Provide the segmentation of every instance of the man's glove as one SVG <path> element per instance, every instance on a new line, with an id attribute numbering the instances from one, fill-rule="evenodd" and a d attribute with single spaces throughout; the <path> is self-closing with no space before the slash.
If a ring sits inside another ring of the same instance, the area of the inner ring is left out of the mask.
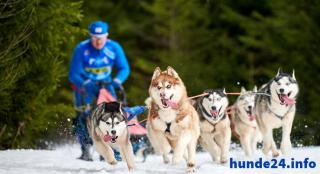
<path id="1" fill-rule="evenodd" d="M 121 87 L 121 81 L 119 79 L 115 78 L 114 80 L 113 78 L 112 85 L 112 86 L 118 89 Z"/>

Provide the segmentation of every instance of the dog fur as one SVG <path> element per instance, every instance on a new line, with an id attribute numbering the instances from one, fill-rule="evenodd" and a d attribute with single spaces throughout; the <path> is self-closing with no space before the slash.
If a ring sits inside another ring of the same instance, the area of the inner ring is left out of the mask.
<path id="1" fill-rule="evenodd" d="M 209 152 L 211 156 L 213 161 L 220 163 L 226 163 L 228 159 L 230 143 L 231 143 L 231 131 L 229 118 L 226 114 L 226 110 L 229 103 L 226 95 L 225 90 L 218 89 L 214 90 L 210 89 L 203 92 L 209 95 L 201 97 L 196 101 L 195 106 L 199 115 L 200 119 L 200 128 L 201 132 L 200 135 L 199 142 L 202 147 Z"/>
<path id="2" fill-rule="evenodd" d="M 242 148 L 244 151 L 246 156 L 249 157 L 253 157 L 251 156 L 255 153 L 257 146 L 257 142 L 262 140 L 261 134 L 254 114 L 254 106 L 255 98 L 257 90 L 257 87 L 254 87 L 253 91 L 246 91 L 244 87 L 241 88 L 241 93 L 237 100 L 232 107 L 232 111 L 233 110 L 231 119 L 235 126 L 235 130 L 240 137 L 239 138 Z"/>
<path id="3" fill-rule="evenodd" d="M 127 125 L 127 117 L 124 112 L 120 103 L 116 102 L 112 102 L 108 103 L 103 102 L 96 107 L 92 114 L 87 120 L 87 122 L 89 133 L 93 141 L 93 144 L 98 153 L 103 156 L 106 161 L 111 165 L 117 164 L 112 148 L 119 150 L 121 155 L 122 160 L 126 162 L 127 166 L 130 171 L 135 168 L 133 151 L 131 143 L 129 137 L 129 133 Z"/>
<path id="4" fill-rule="evenodd" d="M 255 102 L 255 109 L 254 109 L 258 124 L 263 137 L 263 152 L 266 156 L 271 148 L 273 157 L 277 157 L 279 154 L 275 142 L 273 138 L 273 129 L 282 127 L 282 137 L 281 146 L 280 146 L 282 154 L 287 155 L 289 154 L 291 147 L 290 135 L 295 114 L 296 110 L 296 106 L 295 103 L 297 95 L 299 91 L 298 85 L 295 76 L 294 71 L 291 75 L 284 73 L 279 68 L 277 75 L 269 82 L 265 85 L 259 90 L 260 93 L 264 93 L 266 95 L 257 95 Z"/>
<path id="5" fill-rule="evenodd" d="M 152 145 L 157 153 L 163 156 L 164 163 L 169 163 L 168 155 L 172 149 L 173 151 L 172 163 L 175 164 L 182 160 L 183 156 L 186 159 L 188 171 L 191 172 L 195 171 L 195 158 L 197 141 L 200 133 L 198 114 L 190 103 L 187 96 L 187 92 L 184 84 L 177 73 L 172 67 L 168 67 L 167 70 L 162 72 L 159 67 L 154 71 L 149 90 L 150 99 L 148 99 L 150 107 L 147 123 L 148 136 Z"/>

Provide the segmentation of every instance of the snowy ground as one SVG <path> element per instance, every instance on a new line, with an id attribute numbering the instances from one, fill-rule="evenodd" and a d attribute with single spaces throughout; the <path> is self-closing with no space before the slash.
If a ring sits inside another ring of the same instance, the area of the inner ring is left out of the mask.
<path id="1" fill-rule="evenodd" d="M 0 174 L 68 174 L 81 173 L 79 174 L 92 173 L 102 174 L 117 173 L 128 173 L 125 163 L 121 162 L 114 167 L 107 164 L 107 163 L 98 161 L 98 155 L 94 153 L 94 162 L 87 162 L 75 159 L 80 155 L 79 145 L 66 145 L 65 146 L 59 147 L 54 150 L 12 150 L 0 151 Z M 293 173 L 320 174 L 320 147 L 306 147 L 293 149 L 292 155 L 286 160 L 290 162 L 292 157 L 296 160 L 304 160 L 304 158 L 310 158 L 309 161 L 311 160 L 316 162 L 316 167 L 313 169 L 236 169 L 231 169 L 228 163 L 224 165 L 213 163 L 208 153 L 197 153 L 197 173 L 206 174 L 204 173 L 223 174 L 250 173 L 279 174 Z M 150 173 L 154 174 L 163 173 L 185 173 L 185 162 L 181 162 L 179 165 L 163 164 L 160 157 L 152 155 L 148 157 L 146 162 L 142 163 L 137 157 L 136 162 L 137 169 L 131 173 L 135 174 Z M 230 156 L 237 160 L 245 160 L 243 152 L 240 150 L 232 150 Z M 256 159 L 263 156 L 259 150 Z M 268 160 L 265 157 L 264 160 Z"/>

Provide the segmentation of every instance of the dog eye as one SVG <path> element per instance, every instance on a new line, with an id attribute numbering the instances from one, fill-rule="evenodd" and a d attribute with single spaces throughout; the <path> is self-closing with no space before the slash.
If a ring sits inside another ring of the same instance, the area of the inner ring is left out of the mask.
<path id="1" fill-rule="evenodd" d="M 289 84 L 291 83 L 286 83 L 287 86 L 291 85 Z"/>
<path id="2" fill-rule="evenodd" d="M 160 90 L 161 88 L 161 86 L 157 86 L 157 89 Z"/>
<path id="3" fill-rule="evenodd" d="M 121 122 L 116 122 L 115 124 L 117 125 Z"/>
<path id="4" fill-rule="evenodd" d="M 110 122 L 106 122 L 107 125 L 110 125 Z"/>
<path id="5" fill-rule="evenodd" d="M 217 98 L 217 101 L 220 101 L 221 99 L 222 98 Z"/>
<path id="6" fill-rule="evenodd" d="M 279 82 L 276 83 L 279 85 L 281 85 L 281 83 Z"/>
<path id="7" fill-rule="evenodd" d="M 167 85 L 166 87 L 167 89 L 171 88 L 171 85 Z"/>

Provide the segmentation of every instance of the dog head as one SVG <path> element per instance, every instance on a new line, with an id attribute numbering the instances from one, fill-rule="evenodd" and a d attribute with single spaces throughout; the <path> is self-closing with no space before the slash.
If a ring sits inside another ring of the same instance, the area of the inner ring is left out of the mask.
<path id="1" fill-rule="evenodd" d="M 184 85 L 178 74 L 172 67 L 168 67 L 167 70 L 162 72 L 158 66 L 154 71 L 149 91 L 150 96 L 154 102 L 162 109 L 173 109 L 177 108 L 180 101 L 186 98 L 186 90 Z"/>
<path id="2" fill-rule="evenodd" d="M 115 144 L 117 138 L 122 135 L 127 128 L 127 121 L 125 113 L 120 103 L 116 102 L 108 102 L 110 103 L 103 102 L 97 106 L 92 116 L 95 121 L 96 124 L 94 126 L 100 130 L 102 134 L 104 142 L 110 141 Z"/>
<path id="3" fill-rule="evenodd" d="M 253 113 L 254 108 L 255 104 L 255 98 L 256 94 L 255 94 L 257 91 L 257 87 L 255 86 L 253 90 L 254 91 L 246 91 L 246 90 L 243 86 L 241 89 L 241 93 L 237 100 L 235 105 L 238 110 L 241 114 L 241 116 L 246 116 L 245 119 L 247 119 L 250 121 L 251 121 L 255 120 L 255 116 Z"/>
<path id="4" fill-rule="evenodd" d="M 225 89 L 214 89 L 216 90 L 208 89 L 210 90 L 205 90 L 204 93 L 208 93 L 209 94 L 205 96 L 200 99 L 200 105 L 203 107 L 202 112 L 205 112 L 201 115 L 204 115 L 208 119 L 215 122 L 221 119 L 224 115 L 224 113 L 229 103 L 228 99 L 226 95 Z"/>
<path id="5" fill-rule="evenodd" d="M 294 71 L 293 70 L 292 75 L 286 74 L 288 73 L 283 73 L 281 69 L 279 68 L 277 75 L 274 77 L 270 84 L 270 93 L 273 99 L 278 102 L 282 105 L 291 105 L 295 104 L 295 102 L 299 89 L 298 90 L 298 85 L 296 80 Z"/>

